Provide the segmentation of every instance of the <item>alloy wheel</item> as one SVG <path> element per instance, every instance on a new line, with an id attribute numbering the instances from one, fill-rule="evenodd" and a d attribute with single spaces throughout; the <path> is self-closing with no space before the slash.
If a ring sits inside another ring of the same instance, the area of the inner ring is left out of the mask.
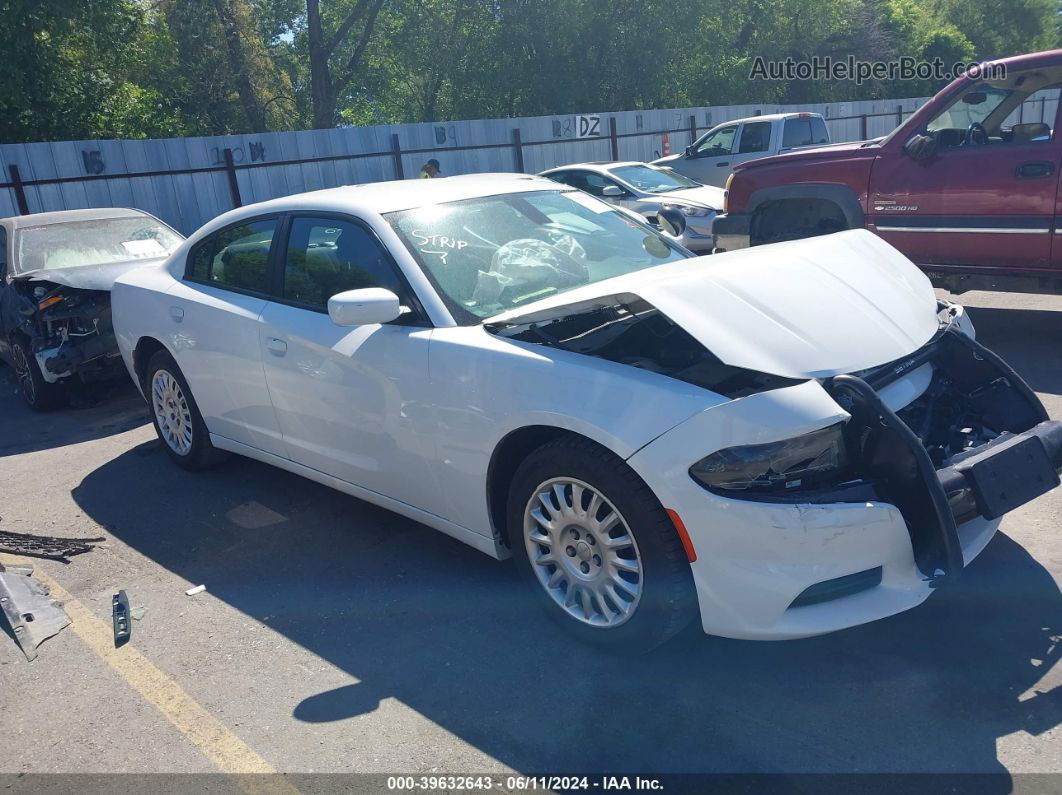
<path id="1" fill-rule="evenodd" d="M 587 483 L 571 478 L 555 478 L 538 485 L 524 511 L 524 542 L 535 577 L 553 601 L 574 619 L 594 627 L 611 628 L 623 624 L 633 615 L 641 596 L 644 577 L 641 558 L 636 541 L 622 515 L 601 493 Z"/>
<path id="2" fill-rule="evenodd" d="M 187 400 L 176 378 L 170 372 L 160 369 L 155 372 L 152 381 L 152 403 L 157 423 L 164 441 L 178 455 L 186 455 L 191 452 L 193 441 L 193 425 L 191 411 Z"/>

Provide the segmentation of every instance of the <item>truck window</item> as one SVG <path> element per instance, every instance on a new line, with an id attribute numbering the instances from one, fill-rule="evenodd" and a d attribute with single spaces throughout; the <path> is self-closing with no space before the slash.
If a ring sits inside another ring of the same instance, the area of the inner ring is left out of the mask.
<path id="1" fill-rule="evenodd" d="M 1009 143 L 1026 143 L 1050 141 L 1053 136 L 1053 126 L 1058 107 L 1059 85 L 1044 86 L 1029 94 L 1018 90 L 1001 88 L 981 83 L 958 95 L 927 124 L 927 131 L 937 134 L 938 146 L 951 147 L 964 145 L 970 125 L 978 124 L 984 127 L 988 144 Z"/>
<path id="2" fill-rule="evenodd" d="M 785 120 L 783 128 L 782 148 L 789 148 L 825 144 L 830 142 L 824 121 L 819 117 L 812 117 L 794 117 Z"/>
<path id="3" fill-rule="evenodd" d="M 1054 86 L 1040 89 L 1026 98 L 1018 108 L 1013 111 L 1003 123 L 1003 138 L 1020 142 L 1043 141 L 1051 140 L 1060 97 L 1060 87 Z"/>
<path id="4" fill-rule="evenodd" d="M 732 125 L 711 131 L 695 148 L 696 156 L 701 157 L 724 155 L 730 154 L 733 146 L 737 125 Z"/>
<path id="5" fill-rule="evenodd" d="M 942 130 L 967 130 L 972 123 L 984 124 L 992 114 L 1006 102 L 1014 102 L 1010 98 L 1013 92 L 1008 89 L 993 88 L 982 83 L 959 95 L 935 117 L 927 124 L 928 132 L 938 132 Z"/>
<path id="6" fill-rule="evenodd" d="M 831 142 L 828 130 L 824 120 L 820 117 L 812 117 L 810 121 L 811 123 L 811 132 L 814 145 L 828 144 Z"/>
<path id="7" fill-rule="evenodd" d="M 744 124 L 740 138 L 738 154 L 765 152 L 769 149 L 771 126 L 771 122 L 752 122 Z"/>

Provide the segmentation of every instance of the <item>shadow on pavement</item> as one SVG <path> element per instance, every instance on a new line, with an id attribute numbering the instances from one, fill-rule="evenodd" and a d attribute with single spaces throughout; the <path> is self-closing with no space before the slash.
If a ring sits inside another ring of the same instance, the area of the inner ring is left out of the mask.
<path id="1" fill-rule="evenodd" d="M 971 307 L 968 311 L 976 329 L 978 340 L 1002 357 L 1024 378 L 1034 391 L 1062 396 L 1062 346 L 1058 345 L 1062 337 L 1062 312 L 1043 310 Z"/>
<path id="2" fill-rule="evenodd" d="M 25 403 L 19 394 L 13 371 L 5 365 L 0 364 L 0 393 L 3 397 L 3 410 L 0 414 L 0 457 L 43 450 L 97 439 L 127 431 L 150 422 L 146 405 L 131 381 L 127 378 L 104 384 L 92 385 L 81 397 L 81 401 L 89 403 L 84 407 L 69 406 L 46 412 L 34 412 Z"/>
<path id="3" fill-rule="evenodd" d="M 696 626 L 648 657 L 606 657 L 569 640 L 527 601 L 510 563 L 499 563 L 417 523 L 264 465 L 238 458 L 210 473 L 192 474 L 176 469 L 153 442 L 113 459 L 87 476 L 73 494 L 80 508 L 129 546 L 192 582 L 210 582 L 210 593 L 361 681 L 289 705 L 296 719 L 311 723 L 336 721 L 373 710 L 383 698 L 399 700 L 505 765 L 528 772 L 1005 772 L 996 757 L 996 740 L 1019 730 L 1038 735 L 1062 722 L 1060 693 L 1027 693 L 1058 660 L 1062 597 L 1050 574 L 1005 534 L 997 537 L 958 583 L 911 612 L 845 632 L 800 642 L 754 643 L 704 637 Z M 128 500 L 130 492 L 154 495 L 152 500 Z"/>

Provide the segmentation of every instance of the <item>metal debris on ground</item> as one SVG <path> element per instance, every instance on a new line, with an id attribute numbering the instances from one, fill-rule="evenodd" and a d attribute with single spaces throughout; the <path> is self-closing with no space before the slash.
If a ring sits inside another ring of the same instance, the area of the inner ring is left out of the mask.
<path id="1" fill-rule="evenodd" d="M 91 551 L 96 543 L 104 541 L 104 537 L 81 539 L 34 535 L 0 531 L 0 551 L 19 555 L 57 560 L 64 563 L 69 563 L 69 557 Z"/>
<path id="2" fill-rule="evenodd" d="M 128 642 L 131 636 L 130 609 L 128 598 L 125 590 L 121 590 L 112 597 L 112 617 L 115 648 L 119 647 Z"/>
<path id="3" fill-rule="evenodd" d="M 61 603 L 50 600 L 48 588 L 32 578 L 32 566 L 0 565 L 0 609 L 10 625 L 15 638 L 29 661 L 37 658 L 37 647 L 45 640 L 55 635 L 71 623 Z"/>
<path id="4" fill-rule="evenodd" d="M 192 596 L 205 591 L 207 587 L 204 585 L 199 585 L 185 591 L 187 596 Z"/>

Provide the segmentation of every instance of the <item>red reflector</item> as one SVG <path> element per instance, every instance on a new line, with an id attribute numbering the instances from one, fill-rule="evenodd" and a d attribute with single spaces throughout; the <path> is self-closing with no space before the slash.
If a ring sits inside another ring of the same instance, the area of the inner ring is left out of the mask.
<path id="1" fill-rule="evenodd" d="M 683 523 L 676 511 L 667 508 L 667 512 L 675 527 L 688 559 L 691 563 L 697 561 L 697 555 L 691 540 Z"/>

